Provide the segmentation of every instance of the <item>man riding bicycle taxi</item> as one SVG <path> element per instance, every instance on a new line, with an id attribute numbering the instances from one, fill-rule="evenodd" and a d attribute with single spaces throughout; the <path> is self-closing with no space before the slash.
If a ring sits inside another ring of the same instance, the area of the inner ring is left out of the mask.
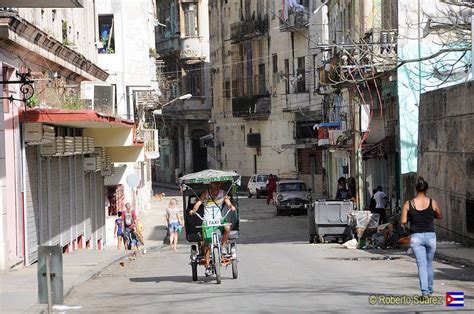
<path id="1" fill-rule="evenodd" d="M 221 211 L 224 204 L 228 206 L 230 210 L 235 211 L 236 207 L 232 203 L 228 195 L 221 188 L 221 182 L 210 182 L 211 188 L 202 192 L 199 199 L 189 213 L 191 215 L 195 214 L 202 204 L 204 205 L 204 221 L 219 219 L 221 220 L 221 224 L 225 224 L 227 222 L 222 217 Z M 212 242 L 212 236 L 213 228 L 203 228 L 203 246 L 205 257 L 205 266 L 206 268 L 205 275 L 209 277 L 212 273 L 210 266 L 210 251 L 208 243 Z M 223 226 L 223 235 L 221 245 L 222 254 L 227 254 L 226 249 L 226 245 L 231 229 L 230 225 Z"/>

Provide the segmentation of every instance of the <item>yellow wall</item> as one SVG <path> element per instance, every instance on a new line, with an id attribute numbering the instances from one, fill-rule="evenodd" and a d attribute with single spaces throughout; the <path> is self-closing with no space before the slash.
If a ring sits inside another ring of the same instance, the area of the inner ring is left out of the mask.
<path id="1" fill-rule="evenodd" d="M 90 137 L 94 138 L 95 146 L 105 147 L 124 146 L 133 146 L 133 128 L 88 128 L 84 129 L 83 136 Z"/>
<path id="2" fill-rule="evenodd" d="M 144 161 L 145 159 L 144 149 L 143 146 L 127 146 L 123 147 L 106 147 L 106 154 L 111 156 L 113 162 L 135 162 Z"/>

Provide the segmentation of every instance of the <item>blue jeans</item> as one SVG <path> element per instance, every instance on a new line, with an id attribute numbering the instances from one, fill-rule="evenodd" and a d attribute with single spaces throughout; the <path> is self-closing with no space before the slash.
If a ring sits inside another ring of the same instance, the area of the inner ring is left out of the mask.
<path id="1" fill-rule="evenodd" d="M 434 258 L 436 247 L 436 236 L 434 232 L 426 232 L 424 233 L 415 233 L 411 235 L 410 240 L 410 245 L 415 255 L 417 264 L 420 288 L 422 295 L 427 295 L 433 293 L 433 283 L 434 275 L 433 271 L 432 264 Z"/>

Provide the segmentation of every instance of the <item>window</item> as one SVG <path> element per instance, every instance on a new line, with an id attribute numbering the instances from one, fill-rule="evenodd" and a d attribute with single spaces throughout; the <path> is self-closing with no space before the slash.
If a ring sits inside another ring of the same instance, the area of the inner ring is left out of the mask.
<path id="1" fill-rule="evenodd" d="M 306 91 L 305 72 L 305 57 L 299 57 L 297 60 L 298 64 L 297 75 L 297 93 L 305 93 Z"/>
<path id="2" fill-rule="evenodd" d="M 226 99 L 230 99 L 231 95 L 230 97 L 230 81 L 226 81 L 224 84 L 224 95 Z"/>
<path id="3" fill-rule="evenodd" d="M 278 56 L 277 54 L 273 54 L 272 58 L 273 68 L 273 73 L 277 73 L 278 71 Z"/>
<path id="4" fill-rule="evenodd" d="M 201 96 L 201 90 L 202 92 L 201 83 L 201 70 L 202 64 L 198 63 L 199 64 L 190 65 L 188 68 L 186 78 L 187 89 L 188 93 L 194 96 Z"/>
<path id="5" fill-rule="evenodd" d="M 184 16 L 185 20 L 185 36 L 197 36 L 199 35 L 198 26 L 198 8 L 197 4 L 191 3 L 183 3 Z"/>
<path id="6" fill-rule="evenodd" d="M 318 89 L 319 85 L 319 71 L 317 69 L 317 60 L 318 56 L 317 55 L 313 55 L 313 70 L 312 70 L 314 74 L 314 82 L 313 80 L 314 87 L 314 91 L 316 91 Z"/>
<path id="7" fill-rule="evenodd" d="M 66 21 L 62 20 L 62 40 L 63 44 L 67 45 L 69 43 L 68 38 L 68 23 Z"/>
<path id="8" fill-rule="evenodd" d="M 115 53 L 114 30 L 114 19 L 113 15 L 99 15 L 99 39 L 101 43 L 101 47 L 99 47 L 98 52 L 104 54 Z"/>
<path id="9" fill-rule="evenodd" d="M 289 59 L 285 59 L 284 61 L 285 73 L 286 89 L 286 93 L 288 94 L 290 90 L 290 80 L 289 73 L 290 75 L 289 64 Z"/>
<path id="10" fill-rule="evenodd" d="M 260 94 L 264 94 L 266 89 L 265 86 L 265 64 L 260 64 L 259 67 L 258 86 L 258 93 Z"/>
<path id="11" fill-rule="evenodd" d="M 268 176 L 266 175 L 258 175 L 257 178 L 257 182 L 266 182 L 268 180 Z"/>

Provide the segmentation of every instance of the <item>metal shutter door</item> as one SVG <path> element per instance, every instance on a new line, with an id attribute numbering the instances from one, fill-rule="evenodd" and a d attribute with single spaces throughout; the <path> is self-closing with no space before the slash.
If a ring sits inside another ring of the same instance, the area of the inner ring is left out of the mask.
<path id="1" fill-rule="evenodd" d="M 71 243 L 74 243 L 73 242 L 76 237 L 76 215 L 75 217 L 76 209 L 76 176 L 74 164 L 74 157 L 70 156 L 71 157 L 67 157 L 68 163 L 69 172 L 69 176 L 70 206 L 70 216 L 69 214 L 71 226 L 70 233 Z"/>
<path id="2" fill-rule="evenodd" d="M 26 264 L 31 264 L 37 260 L 38 254 L 39 230 L 39 205 L 38 156 L 38 146 L 26 146 L 26 153 L 25 182 L 26 190 L 25 188 L 26 204 L 26 251 Z"/>
<path id="3" fill-rule="evenodd" d="M 91 235 L 91 206 L 92 202 L 91 193 L 91 175 L 89 172 L 85 174 L 85 194 L 84 198 L 85 204 L 84 208 L 85 212 L 85 237 L 87 240 L 90 239 Z"/>
<path id="4" fill-rule="evenodd" d="M 104 231 L 105 225 L 105 202 L 104 195 L 105 191 L 104 186 L 104 179 L 105 178 L 100 175 L 97 176 L 99 196 L 98 201 L 99 205 L 98 209 L 98 239 L 105 239 Z"/>
<path id="5" fill-rule="evenodd" d="M 69 162 L 69 158 L 59 158 L 60 170 L 60 174 L 59 178 L 60 182 L 60 199 L 61 229 L 62 233 L 61 240 L 61 245 L 63 246 L 70 243 L 71 226 L 70 211 L 70 204 L 71 200 L 70 193 L 70 185 Z"/>
<path id="6" fill-rule="evenodd" d="M 50 217 L 49 217 L 48 194 L 48 178 L 47 180 L 48 172 L 48 161 L 44 158 L 40 158 L 40 171 L 39 175 L 41 192 L 40 193 L 40 240 L 39 245 L 49 245 L 49 221 Z"/>
<path id="7" fill-rule="evenodd" d="M 59 181 L 59 165 L 58 158 L 49 158 L 49 169 L 50 173 L 49 176 L 50 188 L 48 189 L 49 193 L 49 199 L 51 220 L 50 231 L 51 245 L 57 245 L 60 243 L 61 223 L 60 215 L 59 196 L 60 192 Z"/>
<path id="8" fill-rule="evenodd" d="M 82 158 L 79 156 L 74 156 L 74 162 L 76 178 L 75 179 L 76 185 L 75 189 L 76 193 L 76 216 L 75 214 L 76 220 L 76 239 L 80 235 L 84 234 L 84 209 L 83 202 L 84 198 L 83 189 L 83 174 L 82 167 L 83 169 Z"/>

